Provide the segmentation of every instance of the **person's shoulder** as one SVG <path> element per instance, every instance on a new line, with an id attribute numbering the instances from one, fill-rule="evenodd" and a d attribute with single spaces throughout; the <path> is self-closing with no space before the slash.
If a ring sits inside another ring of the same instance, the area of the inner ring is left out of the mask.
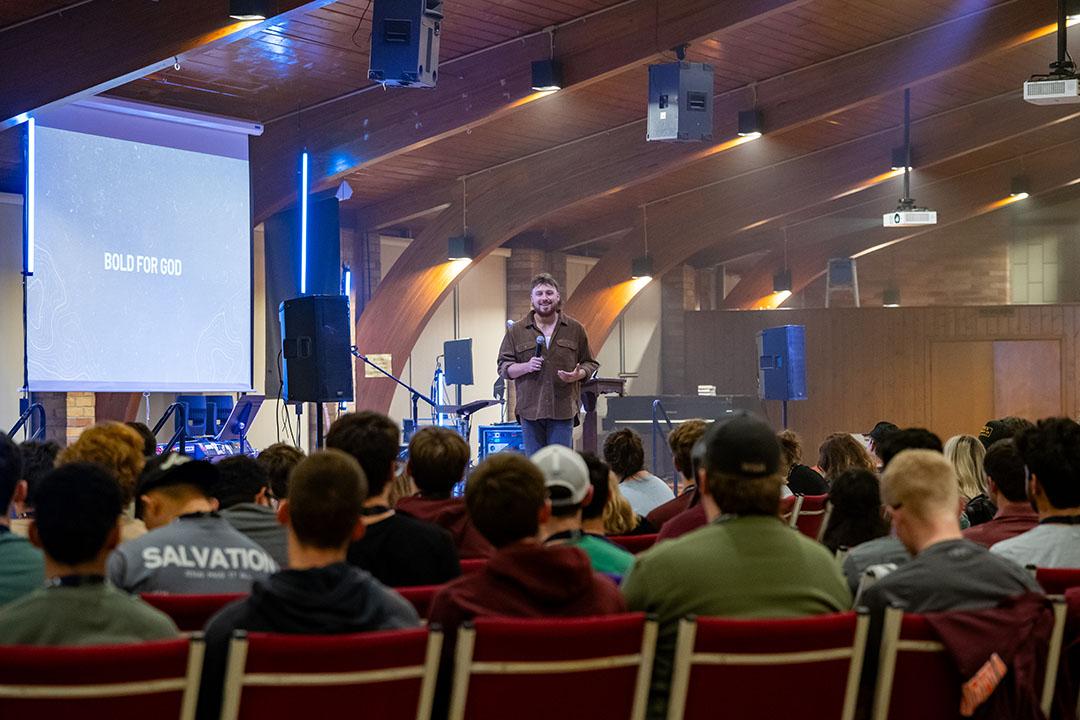
<path id="1" fill-rule="evenodd" d="M 1004 555 L 1008 556 L 1016 552 L 1024 552 L 1035 549 L 1041 549 L 1044 542 L 1053 542 L 1049 538 L 1043 537 L 1047 534 L 1044 525 L 1038 525 L 1024 532 L 993 544 L 990 548 L 991 553 Z"/>
<path id="2" fill-rule="evenodd" d="M 179 631 L 174 621 L 166 614 L 137 597 L 110 586 L 109 591 L 115 595 L 114 601 L 123 611 L 125 617 L 130 624 L 140 631 L 144 638 L 177 636 Z"/>
<path id="3" fill-rule="evenodd" d="M 36 614 L 43 611 L 44 604 L 47 603 L 47 591 L 42 587 L 27 594 L 0 607 L 0 627 L 11 626 L 18 622 L 19 618 Z"/>

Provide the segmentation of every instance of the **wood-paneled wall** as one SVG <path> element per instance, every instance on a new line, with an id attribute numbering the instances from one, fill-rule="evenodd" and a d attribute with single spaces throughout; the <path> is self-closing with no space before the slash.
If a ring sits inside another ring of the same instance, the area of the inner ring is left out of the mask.
<path id="1" fill-rule="evenodd" d="M 946 343 L 1028 340 L 1060 341 L 1060 412 L 1076 418 L 1080 401 L 1080 360 L 1077 356 L 1080 333 L 1080 305 L 966 307 L 809 309 L 780 311 L 718 311 L 686 313 L 686 393 L 693 393 L 698 384 L 716 384 L 718 393 L 757 394 L 756 333 L 767 327 L 791 324 L 806 325 L 806 377 L 809 400 L 789 402 L 789 426 L 803 435 L 805 452 L 810 457 L 826 434 L 837 431 L 866 432 L 882 418 L 903 426 L 925 426 L 945 436 L 961 431 L 943 419 L 935 429 L 932 404 L 932 349 Z M 970 384 L 958 383 L 952 388 L 938 388 L 936 394 L 939 419 L 942 401 L 961 412 L 984 398 L 986 379 L 973 376 Z M 1007 377 L 999 364 L 997 382 L 1016 388 L 1032 387 L 1032 377 Z M 768 401 L 762 406 L 774 426 L 780 427 L 780 402 Z M 973 373 L 994 373 L 993 361 L 988 368 L 973 360 Z M 1054 386 L 1036 378 L 1032 393 L 1041 391 L 1040 385 Z M 982 420 L 963 431 L 977 435 Z M 1032 373 L 1045 376 L 1048 370 L 1032 368 Z M 954 347 L 963 354 L 963 344 Z"/>

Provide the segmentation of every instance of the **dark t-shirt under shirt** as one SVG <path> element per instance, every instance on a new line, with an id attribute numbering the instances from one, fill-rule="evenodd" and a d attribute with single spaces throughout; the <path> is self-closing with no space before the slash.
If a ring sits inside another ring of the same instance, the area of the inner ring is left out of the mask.
<path id="1" fill-rule="evenodd" d="M 441 584 L 460 576 L 459 560 L 452 537 L 447 530 L 400 513 L 396 513 L 386 519 L 367 526 L 363 538 L 350 546 L 348 553 L 349 562 L 369 572 L 383 584 L 393 587 L 400 587 Z"/>

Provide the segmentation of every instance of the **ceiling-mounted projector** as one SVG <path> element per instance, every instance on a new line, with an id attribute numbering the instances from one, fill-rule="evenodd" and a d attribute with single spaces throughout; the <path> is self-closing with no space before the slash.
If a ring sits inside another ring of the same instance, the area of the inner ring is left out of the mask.
<path id="1" fill-rule="evenodd" d="M 915 208 L 907 209 L 899 208 L 895 211 L 890 213 L 883 214 L 883 223 L 884 227 L 907 227 L 931 225 L 937 225 L 937 215 L 936 211 L 920 208 Z"/>
<path id="2" fill-rule="evenodd" d="M 1076 77 L 1068 77 L 1064 76 L 1057 78 L 1042 78 L 1025 81 L 1023 89 L 1023 98 L 1026 102 L 1038 105 L 1073 104 L 1080 103 L 1080 80 Z"/>

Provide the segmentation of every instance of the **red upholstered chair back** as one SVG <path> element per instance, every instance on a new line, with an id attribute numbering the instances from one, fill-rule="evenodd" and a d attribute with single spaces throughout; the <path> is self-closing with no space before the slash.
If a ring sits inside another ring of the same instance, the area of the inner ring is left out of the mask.
<path id="1" fill-rule="evenodd" d="M 203 656 L 202 636 L 192 638 L 119 645 L 64 647 L 10 646 L 0 647 L 0 718 L 77 718 L 81 720 L 117 720 L 121 718 L 143 718 L 157 720 L 172 718 L 188 720 L 194 717 Z"/>
<path id="2" fill-rule="evenodd" d="M 950 657 L 925 618 L 921 615 L 903 614 L 900 610 L 891 608 L 886 611 L 882 635 L 881 653 L 879 658 L 873 716 L 874 720 L 918 718 L 922 720 L 956 720 L 959 715 L 961 678 Z"/>
<path id="3" fill-rule="evenodd" d="M 813 539 L 819 539 L 823 532 L 828 516 L 828 494 L 823 495 L 803 496 L 797 506 L 797 513 L 795 519 L 795 527 L 803 534 Z"/>
<path id="4" fill-rule="evenodd" d="M 336 635 L 290 635 L 236 631 L 230 647 L 221 719 L 225 720 L 281 718 L 332 718 L 348 714 L 385 720 L 427 720 L 430 715 L 442 638 L 441 633 L 420 629 Z"/>
<path id="5" fill-rule="evenodd" d="M 794 511 L 798 497 L 793 495 L 781 499 L 779 513 L 781 519 L 786 523 L 794 525 Z"/>
<path id="6" fill-rule="evenodd" d="M 1080 568 L 1037 568 L 1035 572 L 1036 579 L 1047 594 L 1058 595 L 1064 595 L 1069 588 L 1080 587 Z"/>
<path id="7" fill-rule="evenodd" d="M 444 587 L 443 585 L 428 585 L 424 586 L 399 587 L 394 589 L 397 592 L 414 607 L 421 618 L 426 620 L 428 618 L 432 601 L 436 593 Z"/>
<path id="8" fill-rule="evenodd" d="M 801 618 L 754 620 L 711 618 L 686 619 L 680 623 L 669 702 L 669 719 L 704 720 L 718 717 L 718 708 L 722 706 L 724 718 L 783 718 L 849 720 L 854 716 L 869 621 L 867 614 L 848 613 Z"/>
<path id="9" fill-rule="evenodd" d="M 227 594 L 188 595 L 161 593 L 144 593 L 139 596 L 146 602 L 171 617 L 180 630 L 186 632 L 201 631 L 212 616 L 227 604 L 247 596 L 239 593 Z"/>
<path id="10" fill-rule="evenodd" d="M 567 715 L 594 720 L 641 720 L 645 714 L 656 635 L 656 625 L 641 613 L 581 618 L 533 619 L 480 618 L 458 630 L 450 720 L 506 720 L 544 720 Z"/>
<path id="11" fill-rule="evenodd" d="M 606 539 L 622 547 L 629 552 L 633 554 L 637 554 L 651 548 L 656 542 L 658 534 L 646 534 L 642 535 L 618 536 L 611 536 Z"/>
<path id="12" fill-rule="evenodd" d="M 468 559 L 460 559 L 460 566 L 462 575 L 468 575 L 477 572 L 485 567 L 488 561 L 486 558 L 470 558 Z"/>

